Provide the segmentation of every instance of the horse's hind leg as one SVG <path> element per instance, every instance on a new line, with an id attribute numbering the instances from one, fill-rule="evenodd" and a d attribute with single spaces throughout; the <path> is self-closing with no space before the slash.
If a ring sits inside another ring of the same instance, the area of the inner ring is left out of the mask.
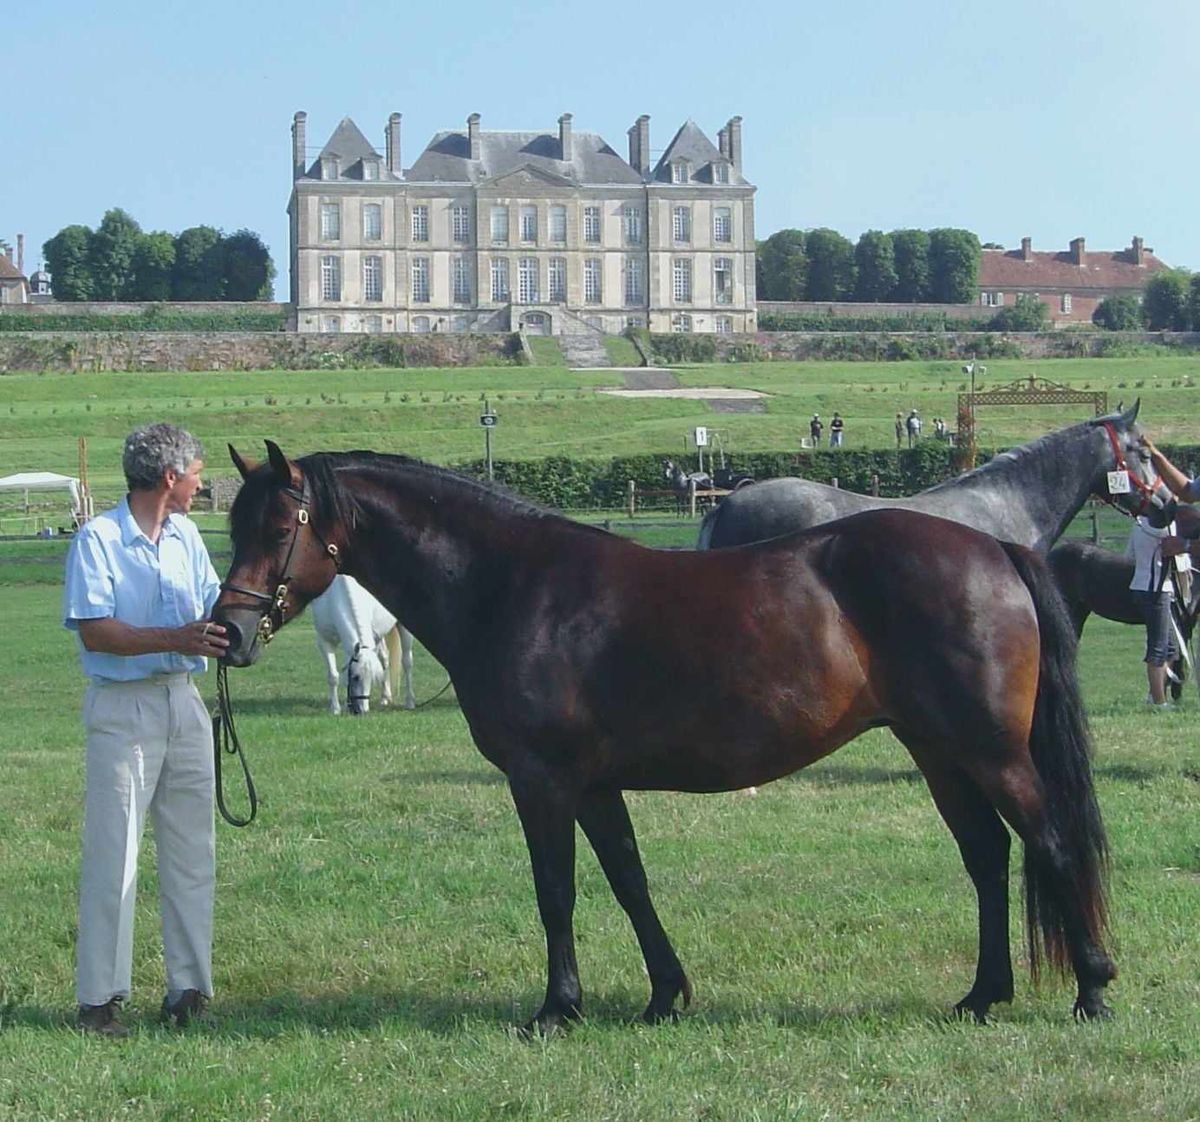
<path id="1" fill-rule="evenodd" d="M 972 780 L 958 768 L 944 764 L 919 747 L 913 739 L 899 734 L 924 774 L 938 810 L 954 836 L 967 871 L 976 889 L 978 906 L 978 959 L 975 979 L 970 991 L 954 1006 L 958 1015 L 972 1015 L 977 1021 L 984 1022 L 993 1003 L 1012 1001 L 1014 989 L 1009 938 L 1009 834 L 996 810 Z"/>
<path id="2" fill-rule="evenodd" d="M 581 800 L 577 817 L 599 860 L 615 896 L 629 917 L 643 953 L 652 988 L 650 1001 L 642 1016 L 648 1024 L 675 1017 L 675 1000 L 681 996 L 685 1009 L 691 1002 L 691 988 L 682 967 L 653 907 L 633 828 L 622 793 L 618 790 L 588 792 Z"/>
<path id="3" fill-rule="evenodd" d="M 338 694 L 339 682 L 339 670 L 337 665 L 336 650 L 325 641 L 318 632 L 316 640 L 318 649 L 324 660 L 326 667 L 326 677 L 329 694 L 329 708 L 332 715 L 339 715 L 341 711 Z"/>
<path id="4" fill-rule="evenodd" d="M 414 710 L 416 706 L 413 684 L 413 636 L 408 630 L 398 625 L 396 630 L 400 651 L 400 667 L 403 673 L 404 693 L 404 708 L 408 710 Z"/>

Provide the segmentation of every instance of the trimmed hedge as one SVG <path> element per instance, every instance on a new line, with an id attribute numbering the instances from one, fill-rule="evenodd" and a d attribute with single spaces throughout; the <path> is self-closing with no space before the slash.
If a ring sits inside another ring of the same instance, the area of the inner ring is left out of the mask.
<path id="1" fill-rule="evenodd" d="M 0 318 L 0 332 L 144 332 L 148 331 L 179 332 L 279 332 L 285 331 L 287 316 L 286 311 L 234 309 L 227 311 L 177 311 L 154 305 L 141 313 L 125 314 L 62 313 L 53 315 L 13 313 L 6 311 Z"/>

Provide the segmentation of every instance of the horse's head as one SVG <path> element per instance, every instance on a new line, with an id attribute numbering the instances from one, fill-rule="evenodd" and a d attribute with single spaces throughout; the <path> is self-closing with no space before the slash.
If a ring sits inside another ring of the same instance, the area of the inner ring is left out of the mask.
<path id="1" fill-rule="evenodd" d="M 231 458 L 245 481 L 229 512 L 233 559 L 212 614 L 214 620 L 224 626 L 230 643 L 224 659 L 231 666 L 247 666 L 255 661 L 261 648 L 259 641 L 269 642 L 275 631 L 300 612 L 308 602 L 323 592 L 336 575 L 340 557 L 338 542 L 344 540 L 343 531 L 325 511 L 326 504 L 315 499 L 311 482 L 299 465 L 287 459 L 275 443 L 267 440 L 268 461 L 259 465 L 249 464 L 230 446 Z"/>
<path id="2" fill-rule="evenodd" d="M 1140 399 L 1128 410 L 1100 419 L 1096 422 L 1107 438 L 1109 455 L 1103 458 L 1106 468 L 1098 477 L 1095 489 L 1097 494 L 1119 508 L 1133 515 L 1145 515 L 1152 526 L 1163 527 L 1173 520 L 1177 503 L 1169 489 L 1154 471 L 1143 444 L 1143 434 L 1137 422 Z M 1122 471 L 1128 477 L 1128 486 L 1122 480 Z M 1116 490 L 1111 477 L 1116 478 Z"/>
<path id="3" fill-rule="evenodd" d="M 386 673 L 377 651 L 372 647 L 359 641 L 355 643 L 354 648 L 346 664 L 344 672 L 346 680 L 348 712 L 352 715 L 363 715 L 369 713 L 370 699 L 373 689 L 384 681 Z"/>

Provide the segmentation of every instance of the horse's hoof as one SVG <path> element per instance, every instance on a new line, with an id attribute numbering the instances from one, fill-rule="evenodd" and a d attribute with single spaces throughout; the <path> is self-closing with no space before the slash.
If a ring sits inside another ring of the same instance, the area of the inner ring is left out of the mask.
<path id="1" fill-rule="evenodd" d="M 576 1009 L 567 1013 L 559 1012 L 549 1012 L 542 1010 L 531 1021 L 515 1030 L 519 1037 L 527 1040 L 548 1039 L 568 1031 L 577 1023 L 582 1020 L 582 1013 Z"/>
<path id="2" fill-rule="evenodd" d="M 1073 1015 L 1076 1020 L 1087 1022 L 1112 1020 L 1115 1016 L 1114 1012 L 1104 1001 L 1097 999 L 1086 1002 L 1078 998 L 1073 1008 Z"/>
<path id="3" fill-rule="evenodd" d="M 960 1022 L 970 1020 L 979 1025 L 985 1025 L 989 1023 L 990 1006 L 985 1004 L 981 1006 L 964 998 L 954 1006 L 950 1015 L 951 1020 Z"/>

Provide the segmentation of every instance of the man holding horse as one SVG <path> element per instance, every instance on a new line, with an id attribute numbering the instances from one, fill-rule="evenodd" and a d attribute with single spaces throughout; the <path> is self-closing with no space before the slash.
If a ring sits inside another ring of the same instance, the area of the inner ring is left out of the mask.
<path id="1" fill-rule="evenodd" d="M 86 784 L 78 926 L 76 983 L 79 1027 L 111 1038 L 129 1035 L 117 1014 L 130 992 L 137 857 L 146 811 L 152 816 L 156 841 L 167 990 L 161 1018 L 181 1026 L 204 1011 L 211 993 L 211 948 L 215 863 L 213 744 L 209 714 L 191 678 L 228 647 L 223 626 L 205 621 L 219 593 L 219 581 L 197 528 L 186 516 L 201 482 L 201 445 L 189 432 L 171 424 L 153 424 L 130 433 L 123 447 L 123 468 L 129 492 L 116 507 L 87 522 L 77 534 L 66 561 L 63 624 L 78 635 L 82 668 L 89 680 L 83 708 L 86 737 Z"/>

